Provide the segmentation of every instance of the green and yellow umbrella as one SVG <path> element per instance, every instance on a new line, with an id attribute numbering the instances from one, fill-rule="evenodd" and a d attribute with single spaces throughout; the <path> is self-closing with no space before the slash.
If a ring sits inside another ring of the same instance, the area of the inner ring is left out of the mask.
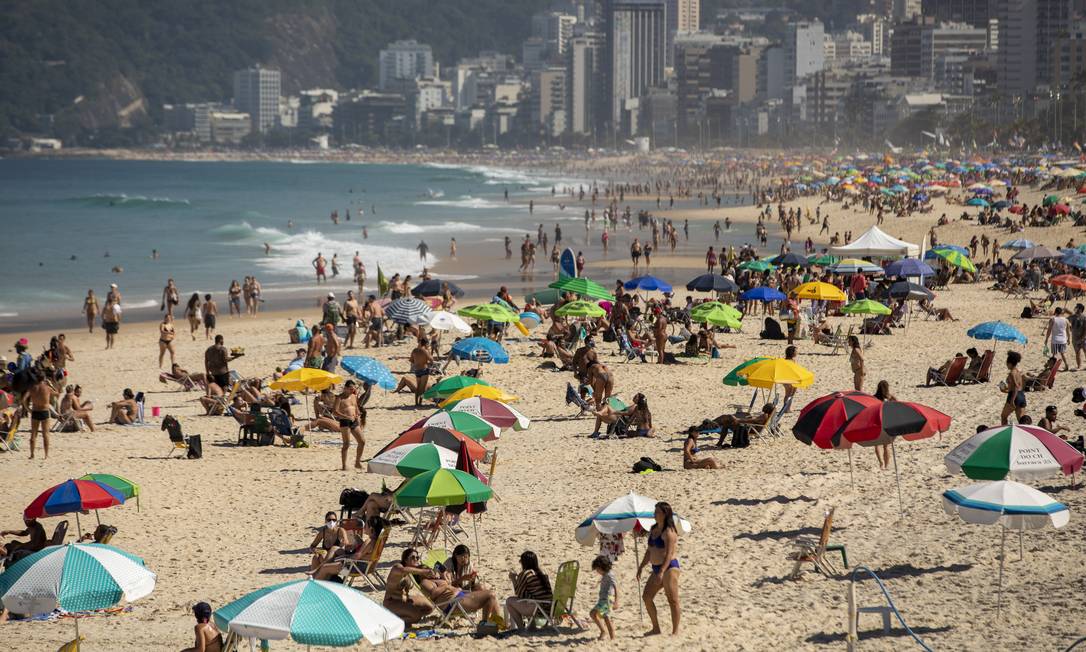
<path id="1" fill-rule="evenodd" d="M 466 307 L 457 311 L 457 314 L 463 317 L 471 318 L 482 321 L 489 321 L 507 323 L 518 322 L 519 316 L 503 306 L 496 304 L 479 304 Z"/>
<path id="2" fill-rule="evenodd" d="M 742 319 L 742 313 L 731 305 L 718 301 L 708 301 L 696 305 L 690 312 L 691 318 L 695 320 L 701 314 L 714 311 L 719 310 L 733 319 L 737 321 Z"/>
<path id="3" fill-rule="evenodd" d="M 589 301 L 580 300 L 573 301 L 562 306 L 555 311 L 555 316 L 564 317 L 598 318 L 606 315 L 606 311 L 596 303 Z"/>
<path id="4" fill-rule="evenodd" d="M 770 359 L 766 357 L 756 357 L 742 363 L 725 375 L 723 379 L 723 384 L 730 386 L 746 386 L 749 384 L 746 377 L 739 373 L 751 365 Z"/>
<path id="5" fill-rule="evenodd" d="M 976 268 L 973 262 L 967 256 L 956 250 L 938 248 L 933 250 L 934 253 L 949 264 L 963 269 L 968 272 L 976 272 Z"/>
<path id="6" fill-rule="evenodd" d="M 490 499 L 493 494 L 491 489 L 474 476 L 458 470 L 441 468 L 416 475 L 408 480 L 395 495 L 394 499 L 399 506 L 406 507 L 444 506 L 483 502 Z"/>
<path id="7" fill-rule="evenodd" d="M 691 313 L 691 320 L 697 322 L 710 324 L 715 326 L 724 327 L 734 330 L 741 330 L 742 326 L 741 322 L 726 311 L 720 308 L 713 308 L 715 309 L 701 311 L 696 314 Z"/>
<path id="8" fill-rule="evenodd" d="M 749 385 L 767 390 L 778 384 L 803 388 L 811 386 L 815 379 L 813 373 L 792 361 L 782 358 L 770 358 L 745 367 L 737 373 L 745 377 Z"/>
<path id="9" fill-rule="evenodd" d="M 847 314 L 888 315 L 892 312 L 890 308 L 879 302 L 868 299 L 863 299 L 849 303 L 840 310 Z"/>
<path id="10" fill-rule="evenodd" d="M 559 280 L 549 284 L 548 288 L 557 289 L 564 292 L 570 292 L 585 297 L 601 300 L 610 300 L 614 302 L 615 298 L 607 289 L 595 282 L 583 277 L 572 277 Z"/>
<path id="11" fill-rule="evenodd" d="M 490 382 L 470 376 L 458 375 L 444 379 L 427 389 L 423 394 L 423 398 L 428 399 L 439 398 L 443 400 L 460 390 L 473 385 L 490 386 Z"/>

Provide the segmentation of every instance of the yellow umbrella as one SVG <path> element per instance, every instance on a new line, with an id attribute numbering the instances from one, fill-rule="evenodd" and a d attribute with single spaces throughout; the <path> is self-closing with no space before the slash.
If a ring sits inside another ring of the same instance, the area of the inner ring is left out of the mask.
<path id="1" fill-rule="evenodd" d="M 480 397 L 495 400 L 504 403 L 508 403 L 518 400 L 517 396 L 506 393 L 500 389 L 495 387 L 483 385 L 471 385 L 460 389 L 445 399 L 439 406 L 443 407 L 467 398 Z"/>
<path id="2" fill-rule="evenodd" d="M 270 387 L 275 390 L 296 391 L 322 391 L 333 385 L 344 381 L 344 378 L 332 373 L 312 368 L 301 368 L 287 374 L 277 380 L 270 383 Z"/>
<path id="3" fill-rule="evenodd" d="M 846 301 L 847 298 L 843 291 L 831 284 L 823 282 L 814 281 L 803 284 L 795 288 L 792 293 L 795 298 L 800 299 L 805 299 L 831 301 Z"/>
<path id="4" fill-rule="evenodd" d="M 791 361 L 783 358 L 770 358 L 765 360 L 752 364 L 738 371 L 738 375 L 746 378 L 749 385 L 759 388 L 768 389 L 777 384 L 794 386 L 798 388 L 803 388 L 811 386 L 815 380 L 814 373 Z"/>

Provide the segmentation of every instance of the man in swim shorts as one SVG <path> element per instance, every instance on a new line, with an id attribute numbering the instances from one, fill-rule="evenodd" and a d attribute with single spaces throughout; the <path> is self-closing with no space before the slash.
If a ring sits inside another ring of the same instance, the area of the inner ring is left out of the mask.
<path id="1" fill-rule="evenodd" d="M 27 394 L 26 402 L 29 406 L 31 419 L 30 458 L 34 460 L 37 437 L 40 430 L 43 440 L 44 458 L 48 459 L 49 447 L 49 429 L 50 407 L 57 394 L 43 374 L 31 387 Z"/>
<path id="2" fill-rule="evenodd" d="M 355 468 L 359 469 L 363 468 L 361 463 L 365 442 L 362 432 L 365 420 L 360 418 L 356 390 L 355 380 L 348 380 L 344 385 L 343 391 L 337 398 L 333 412 L 333 416 L 337 419 L 342 439 L 341 456 L 341 470 L 347 471 L 347 456 L 349 451 L 351 436 L 355 439 L 357 446 L 355 462 Z"/>

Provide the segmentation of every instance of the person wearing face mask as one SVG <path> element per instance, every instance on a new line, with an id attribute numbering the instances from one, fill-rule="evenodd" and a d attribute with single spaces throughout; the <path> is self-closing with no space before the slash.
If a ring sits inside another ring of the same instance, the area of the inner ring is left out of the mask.
<path id="1" fill-rule="evenodd" d="M 312 557 L 310 565 L 310 572 L 316 571 L 326 559 L 331 559 L 338 549 L 345 547 L 349 544 L 347 532 L 340 526 L 335 512 L 330 511 L 326 513 L 324 525 L 320 527 L 309 547 Z"/>

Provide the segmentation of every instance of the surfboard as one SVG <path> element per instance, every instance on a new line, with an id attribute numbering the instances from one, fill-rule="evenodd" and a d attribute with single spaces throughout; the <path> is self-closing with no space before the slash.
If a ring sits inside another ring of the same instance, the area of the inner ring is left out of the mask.
<path id="1" fill-rule="evenodd" d="M 577 278 L 576 261 L 575 252 L 571 248 L 567 248 L 560 254 L 559 265 L 559 279 L 573 278 Z"/>

